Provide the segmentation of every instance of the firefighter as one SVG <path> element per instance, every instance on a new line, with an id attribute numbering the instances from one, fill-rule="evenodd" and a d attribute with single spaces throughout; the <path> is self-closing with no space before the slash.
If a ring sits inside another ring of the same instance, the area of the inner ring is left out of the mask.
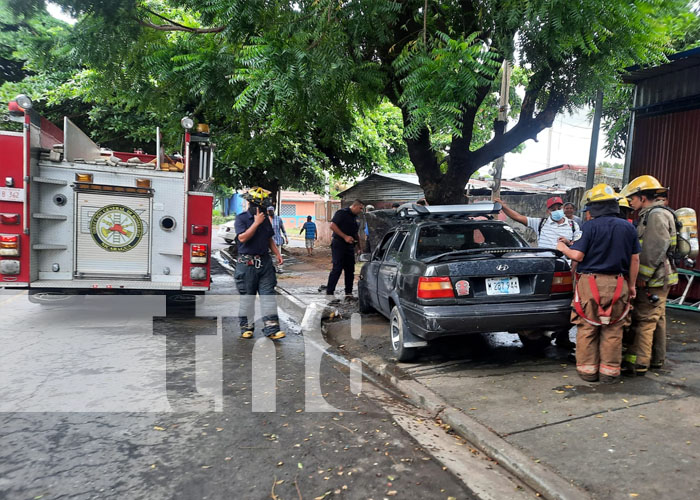
<path id="1" fill-rule="evenodd" d="M 572 323 L 577 324 L 576 359 L 577 371 L 581 379 L 589 382 L 614 383 L 618 381 L 621 373 L 623 325 L 637 291 L 635 284 L 639 266 L 639 254 L 641 250 L 633 225 L 618 217 L 619 207 L 614 190 L 606 184 L 598 184 L 591 189 L 587 203 L 592 219 L 584 224 L 582 236 L 569 247 L 562 238 L 556 248 L 573 261 L 578 262 L 575 294 L 573 302 Z"/>
<path id="2" fill-rule="evenodd" d="M 639 293 L 634 302 L 634 309 L 632 317 L 632 327 L 633 342 L 625 353 L 624 364 L 624 374 L 632 376 L 644 376 L 651 365 L 652 346 L 656 337 L 655 367 L 660 367 L 665 359 L 665 314 L 666 300 L 670 287 L 679 282 L 673 261 L 667 257 L 669 252 L 674 250 L 677 242 L 675 219 L 672 212 L 665 206 L 668 189 L 652 176 L 644 175 L 633 179 L 620 193 L 627 198 L 632 209 L 639 210 L 637 233 L 641 247 L 639 277 L 637 283 Z"/>
<path id="3" fill-rule="evenodd" d="M 237 288 L 241 298 L 239 313 L 239 323 L 241 331 L 241 338 L 248 339 L 253 338 L 255 318 L 255 295 L 260 294 L 264 326 L 263 333 L 269 338 L 276 340 L 284 338 L 286 334 L 280 329 L 275 296 L 275 288 L 277 281 L 274 266 L 270 255 L 270 251 L 275 255 L 278 265 L 283 265 L 283 258 L 274 240 L 274 231 L 269 219 L 265 213 L 266 207 L 270 205 L 269 191 L 257 187 L 250 190 L 242 196 L 249 202 L 248 210 L 237 215 L 235 221 L 235 230 L 238 243 L 238 257 L 234 276 Z"/>

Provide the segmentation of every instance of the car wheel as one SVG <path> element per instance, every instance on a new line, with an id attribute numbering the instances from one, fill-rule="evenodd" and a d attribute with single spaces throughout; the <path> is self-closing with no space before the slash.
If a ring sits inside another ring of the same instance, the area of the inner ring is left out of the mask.
<path id="1" fill-rule="evenodd" d="M 398 361 L 405 362 L 413 360 L 417 354 L 417 348 L 409 348 L 404 346 L 404 327 L 402 318 L 397 306 L 394 306 L 391 311 L 390 318 L 390 337 L 392 350 Z"/>
<path id="2" fill-rule="evenodd" d="M 530 332 L 525 332 L 517 333 L 525 349 L 532 352 L 540 352 L 550 345 L 552 339 L 540 332 L 534 331 Z"/>
<path id="3" fill-rule="evenodd" d="M 371 313 L 375 310 L 371 305 L 369 294 L 368 290 L 363 286 L 358 286 L 358 301 L 359 313 L 366 314 Z"/>

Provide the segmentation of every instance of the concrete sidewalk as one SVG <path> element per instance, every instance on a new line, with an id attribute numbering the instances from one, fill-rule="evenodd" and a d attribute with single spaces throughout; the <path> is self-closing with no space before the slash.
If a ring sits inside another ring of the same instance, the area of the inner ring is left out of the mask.
<path id="1" fill-rule="evenodd" d="M 668 310 L 668 362 L 664 369 L 611 386 L 586 383 L 578 378 L 574 366 L 566 361 L 566 351 L 550 346 L 540 358 L 525 352 L 516 336 L 507 334 L 456 338 L 437 343 L 424 351 L 418 363 L 402 364 L 393 360 L 389 344 L 388 321 L 376 314 L 362 316 L 361 337 L 357 341 L 350 333 L 352 304 L 341 309 L 341 320 L 325 323 L 327 343 L 342 348 L 347 357 L 361 359 L 367 368 L 382 376 L 415 402 L 434 412 L 435 418 L 450 425 L 470 441 L 547 498 L 580 498 L 621 499 L 625 498 L 676 499 L 700 498 L 700 450 L 700 316 L 694 313 Z M 330 255 L 324 268 L 318 260 L 309 262 L 300 254 L 296 263 L 284 266 L 289 276 L 280 280 L 279 287 L 287 307 L 296 308 L 299 315 L 326 279 L 330 265 Z"/>

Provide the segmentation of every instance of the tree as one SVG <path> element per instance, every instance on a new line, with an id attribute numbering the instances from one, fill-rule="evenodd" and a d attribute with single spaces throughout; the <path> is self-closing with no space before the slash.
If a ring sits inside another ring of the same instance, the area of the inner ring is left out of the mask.
<path id="1" fill-rule="evenodd" d="M 197 89 L 189 94 L 199 114 L 237 118 L 258 133 L 270 127 L 282 163 L 289 166 L 306 157 L 326 169 L 345 172 L 370 168 L 363 153 L 373 152 L 357 141 L 355 150 L 347 150 L 357 126 L 377 108 L 390 102 L 400 110 L 406 149 L 430 203 L 463 201 L 465 183 L 472 173 L 549 127 L 558 112 L 585 104 L 598 88 L 610 86 L 623 67 L 662 60 L 670 36 L 664 13 L 685 6 L 684 0 L 400 0 L 305 0 L 294 2 L 275 0 L 98 0 L 57 0 L 82 18 L 84 41 L 77 52 L 96 68 L 108 61 L 123 80 L 124 67 L 174 89 Z M 517 122 L 507 132 L 493 124 L 500 65 L 505 58 L 523 69 L 524 98 L 518 107 Z M 211 103 L 232 104 L 233 115 L 224 107 L 212 112 Z M 241 141 L 252 137 L 236 127 L 231 129 Z M 151 51 L 151 45 L 166 42 L 164 51 Z M 115 55 L 129 64 L 113 65 Z M 146 52 L 151 60 L 135 59 Z"/>
<path id="2" fill-rule="evenodd" d="M 631 116 L 630 109 L 634 106 L 633 99 L 634 86 L 622 82 L 618 81 L 607 89 L 604 96 L 602 115 L 602 126 L 606 135 L 605 149 L 608 154 L 616 158 L 621 158 L 625 155 L 628 139 L 629 123 Z M 678 12 L 668 15 L 666 23 L 669 27 L 671 40 L 669 52 L 680 52 L 700 46 L 700 16 L 696 10 L 683 8 Z"/>

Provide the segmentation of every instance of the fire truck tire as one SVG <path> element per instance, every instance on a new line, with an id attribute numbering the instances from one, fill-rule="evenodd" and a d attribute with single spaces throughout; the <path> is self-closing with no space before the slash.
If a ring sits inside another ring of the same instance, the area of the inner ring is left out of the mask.
<path id="1" fill-rule="evenodd" d="M 84 296 L 57 291 L 29 290 L 28 299 L 30 302 L 44 306 L 71 306 L 80 304 L 84 300 Z"/>
<path id="2" fill-rule="evenodd" d="M 194 317 L 196 312 L 196 308 L 197 294 L 184 292 L 178 292 L 176 293 L 170 293 L 166 295 L 166 316 Z"/>

